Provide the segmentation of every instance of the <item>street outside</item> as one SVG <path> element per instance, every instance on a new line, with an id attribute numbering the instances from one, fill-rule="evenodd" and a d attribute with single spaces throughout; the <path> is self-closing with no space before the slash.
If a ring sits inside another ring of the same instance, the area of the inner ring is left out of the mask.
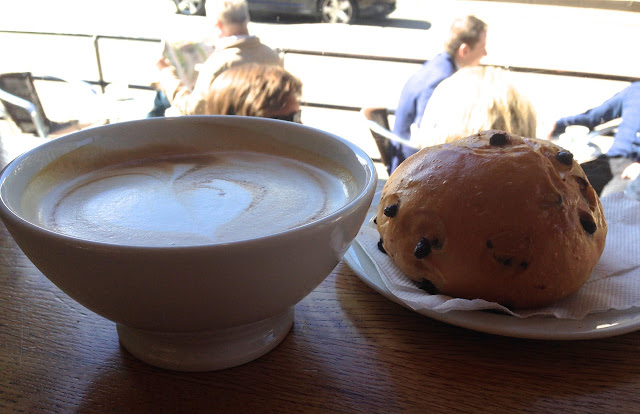
<path id="1" fill-rule="evenodd" d="M 489 23 L 488 55 L 482 63 L 494 65 L 559 70 L 640 78 L 634 40 L 640 38 L 640 14 L 627 11 L 487 1 L 443 0 L 398 0 L 398 9 L 385 20 L 366 21 L 352 25 L 319 24 L 308 20 L 261 18 L 251 23 L 250 30 L 271 47 L 427 60 L 441 51 L 445 33 L 454 16 L 474 14 Z M 137 37 L 155 39 L 200 38 L 210 36 L 210 23 L 206 17 L 177 15 L 170 0 L 56 1 L 33 1 L 27 11 L 22 2 L 11 2 L 0 17 L 0 30 L 29 31 Z M 304 82 L 303 101 L 356 107 L 371 106 L 395 107 L 401 89 L 408 77 L 418 68 L 417 64 L 396 63 L 286 54 L 285 67 Z M 0 72 L 27 70 L 37 74 L 60 75 L 94 81 L 98 79 L 93 45 L 89 39 L 54 36 L 30 36 L 0 33 L 5 58 L 0 62 Z M 625 86 L 626 82 L 516 73 L 517 84 L 533 102 L 538 112 L 538 136 L 544 136 L 556 118 L 582 111 L 601 102 Z M 154 79 L 154 64 L 159 54 L 159 44 L 154 42 L 128 42 L 101 38 L 100 51 L 104 79 L 117 85 L 149 85 Z M 353 111 L 326 110 L 304 107 L 303 123 L 333 132 L 356 142 L 375 157 L 375 147 Z"/>

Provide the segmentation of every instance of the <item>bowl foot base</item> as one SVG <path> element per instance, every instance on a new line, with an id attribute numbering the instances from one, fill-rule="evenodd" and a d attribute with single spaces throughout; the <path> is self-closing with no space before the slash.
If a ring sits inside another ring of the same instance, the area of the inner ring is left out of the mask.
<path id="1" fill-rule="evenodd" d="M 151 365 L 170 370 L 195 372 L 219 370 L 236 366 L 249 362 L 267 353 L 277 346 L 285 337 L 293 324 L 294 314 L 294 308 L 290 307 L 287 311 L 264 320 L 245 325 L 200 333 L 172 333 L 141 330 L 117 324 L 116 328 L 122 345 L 135 357 Z"/>

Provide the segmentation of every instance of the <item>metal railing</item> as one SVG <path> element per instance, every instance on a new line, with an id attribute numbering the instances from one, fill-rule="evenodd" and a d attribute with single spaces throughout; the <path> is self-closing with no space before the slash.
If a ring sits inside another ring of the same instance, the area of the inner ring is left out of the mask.
<path id="1" fill-rule="evenodd" d="M 426 61 L 423 59 L 359 54 L 343 53 L 339 52 L 317 51 L 297 49 L 285 49 L 278 49 L 282 55 L 293 54 L 309 56 L 351 59 L 386 62 L 392 63 L 415 64 L 421 65 Z M 640 81 L 640 78 L 628 76 L 595 73 L 575 71 L 566 71 L 553 69 L 535 68 L 511 66 L 499 66 L 513 72 L 582 78 L 611 81 L 630 82 Z M 360 111 L 362 107 L 349 106 L 333 104 L 306 102 L 300 103 L 305 106 L 329 109 L 334 109 L 352 111 Z M 394 108 L 389 108 L 390 113 L 394 113 Z"/>
<path id="2" fill-rule="evenodd" d="M 379 61 L 395 63 L 422 64 L 426 61 L 422 59 L 368 55 L 354 54 L 335 52 L 315 51 L 296 49 L 288 49 L 278 49 L 284 54 L 297 54 L 311 56 L 327 57 Z M 620 75 L 613 75 L 574 71 L 565 71 L 553 69 L 534 68 L 510 66 L 500 66 L 511 71 L 516 72 L 573 77 L 577 77 L 604 80 L 628 82 L 640 81 L 640 78 Z"/>
<path id="3" fill-rule="evenodd" d="M 103 92 L 109 83 L 105 81 L 99 43 L 102 39 L 128 41 L 134 41 L 154 43 L 160 43 L 162 39 L 151 38 L 105 35 L 96 35 L 73 33 L 61 33 L 5 30 L 0 30 L 0 34 L 9 34 L 76 37 L 91 38 L 95 55 L 95 62 L 98 75 L 98 79 L 89 79 L 84 81 L 100 87 Z M 296 49 L 281 48 L 277 51 L 284 56 L 294 54 L 312 56 L 362 60 L 409 64 L 424 64 L 424 59 L 372 55 Z M 601 80 L 629 82 L 640 81 L 640 78 L 627 76 L 552 69 L 508 66 L 503 66 L 504 68 L 514 72 L 548 75 L 574 77 Z M 361 111 L 361 107 L 343 105 L 330 103 L 302 102 L 304 106 L 329 109 L 352 111 Z M 154 89 L 147 85 L 129 84 L 129 88 L 147 90 Z M 56 81 L 55 78 L 40 77 L 36 79 Z"/>
<path id="4" fill-rule="evenodd" d="M 97 73 L 98 71 L 98 79 L 85 79 L 84 81 L 93 85 L 98 85 L 103 93 L 109 83 L 105 81 L 103 72 L 102 59 L 99 44 L 100 40 L 107 40 L 134 41 L 153 43 L 160 43 L 162 39 L 139 37 L 118 36 L 108 35 L 96 35 L 75 33 L 42 32 L 28 31 L 0 30 L 0 34 L 34 35 L 41 36 L 54 36 L 92 39 Z M 139 89 L 151 90 L 151 86 L 145 85 L 128 84 L 130 88 Z M 54 77 L 36 76 L 35 79 L 51 81 L 60 81 Z"/>

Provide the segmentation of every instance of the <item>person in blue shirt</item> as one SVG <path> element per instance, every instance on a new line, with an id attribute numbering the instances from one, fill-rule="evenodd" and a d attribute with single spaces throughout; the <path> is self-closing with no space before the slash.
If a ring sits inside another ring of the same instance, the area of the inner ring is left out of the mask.
<path id="1" fill-rule="evenodd" d="M 555 138 L 564 132 L 567 126 L 576 125 L 586 126 L 590 129 L 615 119 L 622 118 L 615 134 L 613 144 L 607 152 L 591 162 L 583 164 L 583 168 L 587 176 L 599 195 L 603 196 L 616 192 L 625 190 L 631 180 L 637 180 L 640 173 L 640 82 L 634 82 L 600 105 L 580 114 L 559 119 L 555 124 L 548 138 Z"/>
<path id="2" fill-rule="evenodd" d="M 451 26 L 449 38 L 445 44 L 445 51 L 439 54 L 432 59 L 424 63 L 420 70 L 409 79 L 402 90 L 395 114 L 395 120 L 393 132 L 400 137 L 406 139 L 410 138 L 411 125 L 414 124 L 419 127 L 427 103 L 438 84 L 456 72 L 459 68 L 478 65 L 483 57 L 487 55 L 486 46 L 487 24 L 474 16 L 467 16 L 455 20 Z"/>
<path id="3" fill-rule="evenodd" d="M 405 139 L 410 139 L 412 125 L 419 127 L 428 101 L 438 84 L 455 73 L 459 68 L 478 65 L 483 57 L 487 55 L 486 46 L 487 24 L 474 16 L 470 15 L 455 20 L 450 27 L 449 37 L 445 43 L 445 50 L 427 62 L 408 80 L 403 88 L 395 113 L 395 120 L 393 130 L 394 134 Z M 390 175 L 401 162 L 417 151 L 417 149 L 392 141 L 388 155 L 390 163 L 387 167 L 387 171 Z"/>

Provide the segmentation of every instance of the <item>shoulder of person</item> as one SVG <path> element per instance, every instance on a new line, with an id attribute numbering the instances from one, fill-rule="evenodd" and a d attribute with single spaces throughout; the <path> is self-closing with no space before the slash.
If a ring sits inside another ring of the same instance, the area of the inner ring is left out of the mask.
<path id="1" fill-rule="evenodd" d="M 447 73 L 449 77 L 456 69 L 455 63 L 450 55 L 449 56 L 446 52 L 442 52 L 424 63 L 418 73 L 428 74 L 431 73 Z"/>

